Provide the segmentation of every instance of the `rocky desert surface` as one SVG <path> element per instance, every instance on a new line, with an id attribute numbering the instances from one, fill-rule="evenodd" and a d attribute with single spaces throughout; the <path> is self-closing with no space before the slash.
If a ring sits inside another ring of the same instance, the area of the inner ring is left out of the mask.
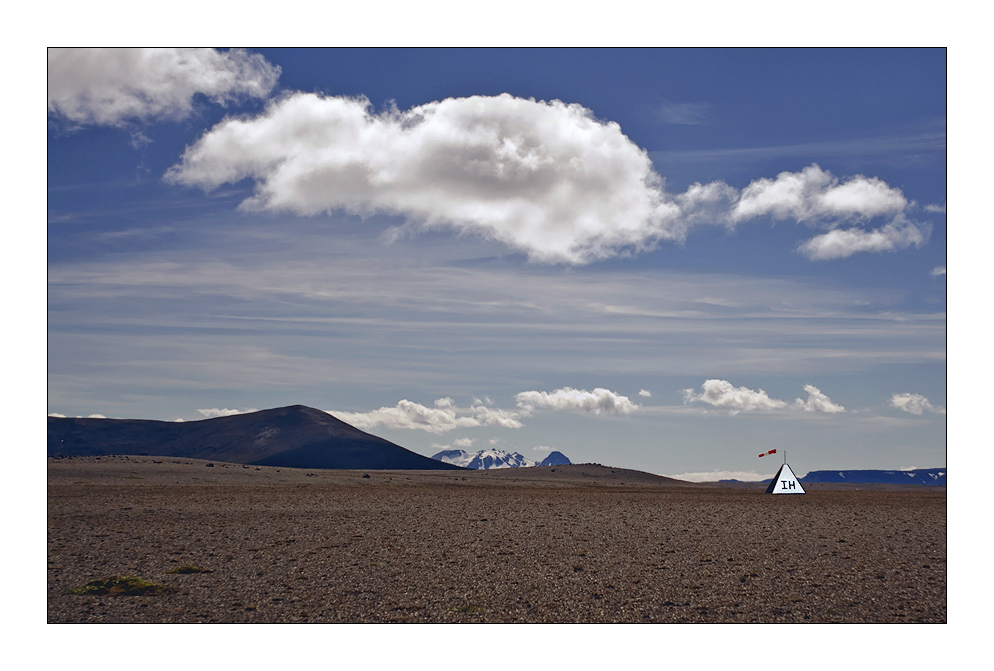
<path id="1" fill-rule="evenodd" d="M 771 496 L 755 485 L 696 485 L 593 464 L 494 471 L 341 471 L 276 468 L 156 457 L 79 457 L 48 460 L 48 623 L 543 623 L 834 623 L 946 622 L 946 488 L 810 486 L 806 496 Z M 144 595 L 107 595 L 95 581 L 134 576 L 155 586 Z"/>

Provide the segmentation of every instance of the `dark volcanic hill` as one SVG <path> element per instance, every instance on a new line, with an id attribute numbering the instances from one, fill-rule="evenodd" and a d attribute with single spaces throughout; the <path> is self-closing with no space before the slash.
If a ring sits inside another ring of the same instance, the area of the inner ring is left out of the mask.
<path id="1" fill-rule="evenodd" d="M 189 422 L 176 422 L 130 419 L 48 418 L 48 456 L 144 455 L 201 459 L 243 464 L 321 469 L 420 470 L 463 470 L 456 466 L 425 457 L 386 440 L 364 432 L 322 411 L 300 405 Z"/>

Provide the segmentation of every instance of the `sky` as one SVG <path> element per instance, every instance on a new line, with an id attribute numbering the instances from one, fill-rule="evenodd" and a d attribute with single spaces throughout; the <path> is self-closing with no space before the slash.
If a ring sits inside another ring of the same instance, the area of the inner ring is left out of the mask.
<path id="1" fill-rule="evenodd" d="M 49 414 L 190 421 L 299 403 L 317 408 L 428 457 L 442 449 L 507 449 L 537 462 L 556 449 L 568 458 L 695 480 L 769 478 L 786 456 L 795 471 L 946 467 L 946 170 L 947 66 L 945 49 L 301 49 L 90 51 L 49 49 L 48 56 L 47 398 Z"/>

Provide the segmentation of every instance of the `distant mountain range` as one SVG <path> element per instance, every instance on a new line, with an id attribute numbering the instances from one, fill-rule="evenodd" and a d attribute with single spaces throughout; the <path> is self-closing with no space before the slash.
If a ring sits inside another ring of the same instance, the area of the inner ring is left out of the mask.
<path id="1" fill-rule="evenodd" d="M 812 471 L 799 480 L 803 483 L 843 483 L 866 484 L 906 484 L 946 486 L 946 468 L 929 468 L 927 469 L 901 470 L 872 470 Z"/>
<path id="2" fill-rule="evenodd" d="M 516 452 L 510 453 L 500 449 L 490 449 L 472 453 L 461 450 L 442 450 L 430 458 L 446 463 L 472 469 L 483 470 L 526 467 L 567 465 L 571 464 L 570 460 L 560 452 L 554 451 L 540 462 L 533 461 Z"/>
<path id="3" fill-rule="evenodd" d="M 812 483 L 888 484 L 946 486 L 946 468 L 929 468 L 927 469 L 899 470 L 870 470 L 812 471 L 798 480 L 803 484 Z M 739 482 L 736 480 L 724 480 L 721 482 Z M 764 479 L 763 484 L 770 482 Z"/>
<path id="4" fill-rule="evenodd" d="M 386 440 L 361 431 L 323 411 L 301 405 L 188 422 L 176 422 L 130 419 L 48 418 L 48 456 L 144 455 L 212 460 L 241 464 L 319 469 L 420 470 L 456 470 L 459 466 L 423 456 Z"/>

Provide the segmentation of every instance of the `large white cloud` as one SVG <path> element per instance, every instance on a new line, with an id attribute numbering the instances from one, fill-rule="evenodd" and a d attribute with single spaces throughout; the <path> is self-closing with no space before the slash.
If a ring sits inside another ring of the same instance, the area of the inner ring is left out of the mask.
<path id="1" fill-rule="evenodd" d="M 692 185 L 682 194 L 668 195 L 645 150 L 626 137 L 617 123 L 599 120 L 581 105 L 516 98 L 508 94 L 445 99 L 401 111 L 393 107 L 377 113 L 366 98 L 335 97 L 299 92 L 275 100 L 256 118 L 227 118 L 201 137 L 166 174 L 166 181 L 209 189 L 248 178 L 255 182 L 255 194 L 241 204 L 243 209 L 294 213 L 305 217 L 340 210 L 365 216 L 380 212 L 404 216 L 411 227 L 447 227 L 488 237 L 527 254 L 532 261 L 580 264 L 625 253 L 649 250 L 661 241 L 682 241 L 694 226 L 721 225 L 731 228 L 760 217 L 791 220 L 828 230 L 885 217 L 891 224 L 867 231 L 851 228 L 825 239 L 817 238 L 801 250 L 813 259 L 838 258 L 859 251 L 879 252 L 924 243 L 928 227 L 903 218 L 911 205 L 901 192 L 877 178 L 859 175 L 843 180 L 815 165 L 752 182 L 742 192 L 722 182 Z"/>
<path id="2" fill-rule="evenodd" d="M 435 401 L 435 407 L 429 407 L 404 399 L 399 402 L 393 407 L 383 407 L 367 412 L 328 411 L 333 416 L 355 427 L 363 430 L 381 426 L 390 429 L 422 430 L 430 433 L 439 434 L 458 429 L 486 426 L 496 426 L 506 428 L 520 428 L 524 425 L 517 419 L 519 413 L 476 405 L 472 406 L 468 409 L 457 408 L 451 398 L 442 398 Z"/>
<path id="3" fill-rule="evenodd" d="M 569 387 L 565 387 L 552 392 L 528 391 L 522 392 L 516 395 L 517 406 L 530 413 L 537 409 L 552 410 L 566 410 L 597 415 L 602 413 L 611 414 L 628 414 L 637 410 L 639 406 L 631 402 L 628 397 L 603 388 L 596 388 L 592 391 L 580 390 Z"/>
<path id="4" fill-rule="evenodd" d="M 908 393 L 894 394 L 890 400 L 890 406 L 912 414 L 921 415 L 926 412 L 938 414 L 946 414 L 946 409 L 941 406 L 935 406 L 924 396 L 920 394 Z"/>
<path id="5" fill-rule="evenodd" d="M 220 104 L 245 97 L 266 98 L 274 87 L 281 69 L 270 64 L 261 56 L 236 49 L 224 52 L 211 49 L 100 49 L 50 48 L 48 52 L 48 110 L 73 124 L 84 125 L 121 125 L 129 121 L 184 118 L 192 112 L 195 96 L 200 94 Z"/>
<path id="6" fill-rule="evenodd" d="M 581 105 L 516 98 L 511 96 L 451 98 L 401 111 L 392 108 L 376 114 L 368 100 L 298 93 L 273 102 L 263 115 L 250 119 L 226 119 L 185 151 L 181 162 L 167 173 L 168 180 L 209 189 L 248 177 L 256 180 L 256 192 L 242 207 L 310 215 L 339 209 L 364 215 L 379 212 L 401 214 L 426 227 L 446 226 L 492 237 L 540 261 L 580 263 L 612 255 L 621 247 L 646 248 L 659 239 L 680 239 L 685 232 L 679 221 L 679 207 L 667 201 L 647 154 L 627 138 L 616 123 L 600 121 Z"/>

